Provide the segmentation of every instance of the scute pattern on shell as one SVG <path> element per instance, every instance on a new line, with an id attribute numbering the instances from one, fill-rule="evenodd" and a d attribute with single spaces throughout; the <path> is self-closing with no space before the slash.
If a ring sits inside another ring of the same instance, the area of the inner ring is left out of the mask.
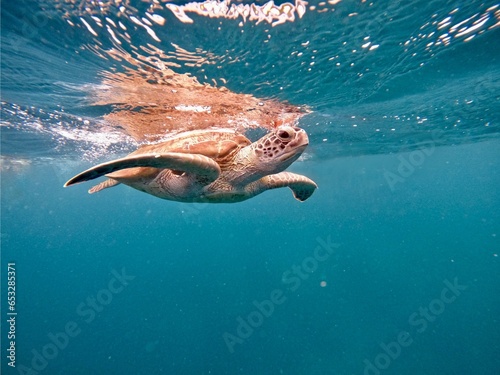
<path id="1" fill-rule="evenodd" d="M 194 154 L 200 154 L 211 158 L 219 164 L 222 170 L 231 163 L 238 151 L 242 148 L 251 144 L 251 141 L 243 135 L 230 130 L 221 129 L 219 130 L 201 130 L 185 132 L 157 144 L 147 145 L 141 147 L 129 155 L 140 155 L 152 153 L 174 152 Z"/>

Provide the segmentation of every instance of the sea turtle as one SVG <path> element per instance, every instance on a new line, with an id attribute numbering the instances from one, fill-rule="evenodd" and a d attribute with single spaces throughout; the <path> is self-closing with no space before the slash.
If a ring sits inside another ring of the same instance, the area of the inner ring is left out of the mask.
<path id="1" fill-rule="evenodd" d="M 157 144 L 143 146 L 125 157 L 95 166 L 77 175 L 66 182 L 65 187 L 105 175 L 109 179 L 88 190 L 91 194 L 122 183 L 136 189 L 164 199 L 185 202 L 198 202 L 227 203 L 243 201 L 269 189 L 289 187 L 297 200 L 304 201 L 312 195 L 317 186 L 314 181 L 304 176 L 283 171 L 297 159 L 308 145 L 308 137 L 305 131 L 297 127 L 287 126 L 280 126 L 253 143 L 243 135 L 227 129 L 189 131 Z"/>

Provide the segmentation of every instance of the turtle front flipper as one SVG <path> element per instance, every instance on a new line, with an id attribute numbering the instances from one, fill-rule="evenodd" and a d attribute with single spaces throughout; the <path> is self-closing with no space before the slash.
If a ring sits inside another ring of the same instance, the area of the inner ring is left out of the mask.
<path id="1" fill-rule="evenodd" d="M 254 196 L 259 194 L 266 190 L 279 188 L 283 187 L 287 187 L 291 189 L 295 198 L 300 201 L 304 201 L 312 195 L 317 187 L 316 183 L 310 179 L 304 176 L 288 172 L 281 172 L 273 175 L 266 176 L 248 185 L 245 189 L 249 196 Z"/>
<path id="2" fill-rule="evenodd" d="M 208 184 L 216 180 L 221 172 L 219 165 L 213 160 L 206 156 L 195 154 L 177 153 L 150 154 L 131 156 L 100 164 L 89 169 L 75 176 L 65 183 L 64 187 L 90 180 L 121 170 L 138 167 L 149 167 L 161 169 L 170 169 L 185 172 L 195 175 L 198 180 L 201 180 Z"/>

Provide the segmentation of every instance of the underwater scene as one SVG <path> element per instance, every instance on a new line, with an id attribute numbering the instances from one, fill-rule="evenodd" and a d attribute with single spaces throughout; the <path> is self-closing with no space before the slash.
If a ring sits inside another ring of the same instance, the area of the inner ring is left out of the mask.
<path id="1" fill-rule="evenodd" d="M 136 374 L 433 375 L 500 375 L 500 3 L 495 1 L 433 0 L 248 1 L 244 0 L 9 0 L 1 2 L 1 270 L 1 374 L 40 375 Z"/>

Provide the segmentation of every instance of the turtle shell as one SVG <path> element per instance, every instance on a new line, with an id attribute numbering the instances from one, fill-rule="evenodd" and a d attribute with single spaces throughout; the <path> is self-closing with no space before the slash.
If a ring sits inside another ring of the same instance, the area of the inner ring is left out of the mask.
<path id="1" fill-rule="evenodd" d="M 199 154 L 209 157 L 218 163 L 222 171 L 232 164 L 235 156 L 241 148 L 251 145 L 251 141 L 243 135 L 230 130 L 221 129 L 219 130 L 203 130 L 183 132 L 175 136 L 160 143 L 149 145 L 144 145 L 127 156 L 133 156 L 149 154 L 160 154 L 168 152 Z M 132 178 L 136 177 L 147 177 L 148 175 L 157 173 L 157 169 L 148 167 L 135 167 L 114 172 L 108 175 L 108 177 Z"/>
<path id="2" fill-rule="evenodd" d="M 243 147 L 250 145 L 252 143 L 243 135 L 230 130 L 204 130 L 184 132 L 162 142 L 156 144 L 143 146 L 129 155 L 141 155 L 151 153 L 175 152 L 182 153 L 200 154 L 211 158 L 216 162 L 224 164 L 231 161 L 235 154 Z"/>

